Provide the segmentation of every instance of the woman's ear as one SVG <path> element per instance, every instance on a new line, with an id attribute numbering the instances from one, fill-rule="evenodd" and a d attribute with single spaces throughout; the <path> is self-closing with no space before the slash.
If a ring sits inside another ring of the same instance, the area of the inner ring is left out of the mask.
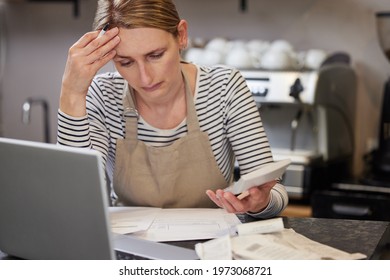
<path id="1" fill-rule="evenodd" d="M 187 46 L 188 42 L 187 23 L 185 20 L 180 20 L 180 21 L 177 27 L 178 33 L 178 38 L 179 46 L 180 50 L 184 50 Z"/>

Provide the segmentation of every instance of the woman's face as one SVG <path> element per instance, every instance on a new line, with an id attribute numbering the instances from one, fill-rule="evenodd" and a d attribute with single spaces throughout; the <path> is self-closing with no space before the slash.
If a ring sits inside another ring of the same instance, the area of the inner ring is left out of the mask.
<path id="1" fill-rule="evenodd" d="M 178 27 L 180 37 L 176 38 L 171 34 L 163 30 L 154 28 L 144 28 L 128 29 L 120 28 L 119 35 L 121 40 L 116 49 L 117 53 L 113 60 L 118 71 L 134 90 L 146 100 L 157 100 L 164 97 L 168 92 L 172 92 L 179 89 L 182 84 L 182 80 L 180 64 L 180 48 L 185 47 L 187 42 L 187 31 L 185 22 L 181 21 Z"/>

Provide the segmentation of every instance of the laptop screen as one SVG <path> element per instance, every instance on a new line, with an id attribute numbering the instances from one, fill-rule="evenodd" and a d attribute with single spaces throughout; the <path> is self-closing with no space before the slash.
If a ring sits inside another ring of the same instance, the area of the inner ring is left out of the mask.
<path id="1" fill-rule="evenodd" d="M 0 145 L 0 245 L 0 250 L 8 254 L 28 259 L 114 259 L 111 242 L 107 211 L 108 203 L 101 163 L 98 153 L 88 150 L 63 147 L 57 145 L 10 139 L 0 138 Z"/>
<path id="2" fill-rule="evenodd" d="M 100 155 L 95 151 L 71 148 L 50 144 L 19 140 L 0 138 L 0 250 L 11 256 L 27 259 L 56 259 L 60 260 L 69 259 L 76 260 L 117 259 L 118 255 L 126 259 L 198 259 L 195 250 L 167 244 L 144 240 L 131 236 L 113 234 L 110 227 L 107 192 Z"/>

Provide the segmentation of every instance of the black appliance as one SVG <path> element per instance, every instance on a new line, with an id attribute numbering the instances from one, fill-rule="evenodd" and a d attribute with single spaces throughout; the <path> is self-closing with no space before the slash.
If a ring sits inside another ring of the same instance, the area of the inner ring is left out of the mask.
<path id="1" fill-rule="evenodd" d="M 312 197 L 311 201 L 313 216 L 317 217 L 371 220 L 383 220 L 390 221 L 390 77 L 384 84 L 381 113 L 379 127 L 378 148 L 365 157 L 365 171 L 360 179 L 335 184 L 329 189 L 315 192 Z M 390 62 L 390 12 L 381 12 L 376 15 L 379 40 L 383 50 Z"/>
<path id="2" fill-rule="evenodd" d="M 390 77 L 385 84 L 384 89 L 384 93 L 383 98 L 380 125 L 379 144 L 378 148 L 369 155 L 367 159 L 367 172 L 361 182 L 370 185 L 390 187 Z"/>

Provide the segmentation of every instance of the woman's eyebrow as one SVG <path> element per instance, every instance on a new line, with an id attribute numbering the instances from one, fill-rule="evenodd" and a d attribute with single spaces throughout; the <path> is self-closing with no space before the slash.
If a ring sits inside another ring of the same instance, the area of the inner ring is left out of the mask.
<path id="1" fill-rule="evenodd" d="M 167 48 L 161 47 L 163 48 L 158 48 L 150 51 L 142 55 L 145 56 L 151 55 L 157 52 L 163 51 Z M 134 59 L 130 56 L 129 56 L 117 54 L 114 58 L 121 59 Z"/>
<path id="2" fill-rule="evenodd" d="M 114 59 L 130 59 L 132 58 L 128 56 L 116 55 L 115 54 Z"/>

